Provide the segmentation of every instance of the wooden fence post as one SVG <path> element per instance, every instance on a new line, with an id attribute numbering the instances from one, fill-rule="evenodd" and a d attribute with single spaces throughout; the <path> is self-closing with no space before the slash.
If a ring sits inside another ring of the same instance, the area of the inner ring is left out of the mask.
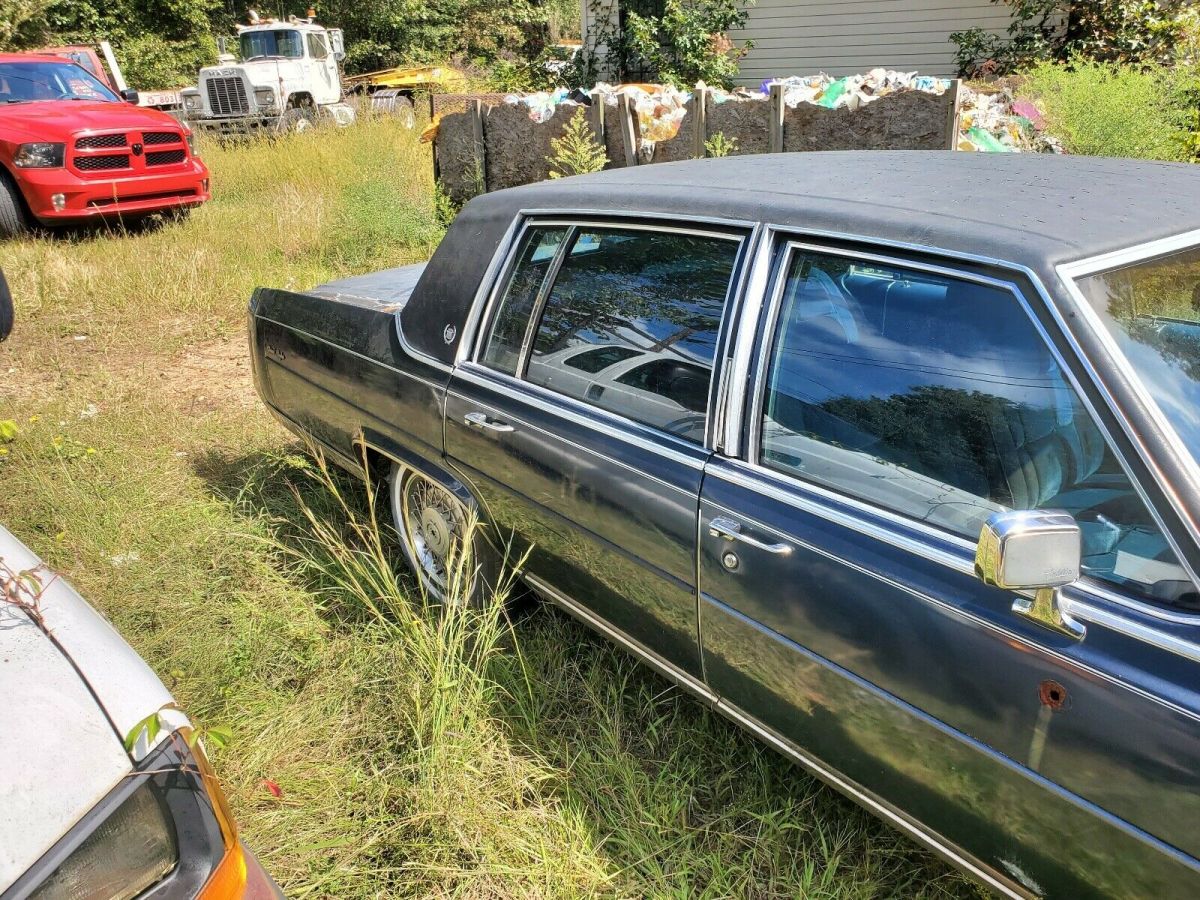
<path id="1" fill-rule="evenodd" d="M 486 148 L 484 134 L 483 104 L 481 99 L 477 98 L 471 100 L 470 106 L 472 123 L 472 142 L 473 160 L 476 167 L 476 177 L 478 193 L 487 193 L 487 183 Z"/>
<path id="2" fill-rule="evenodd" d="M 952 79 L 946 93 L 951 98 L 947 113 L 947 119 L 944 138 L 944 148 L 950 150 L 958 150 L 958 138 L 961 116 L 961 79 Z"/>
<path id="3" fill-rule="evenodd" d="M 784 121 L 783 84 L 777 83 L 770 85 L 768 106 L 769 118 L 768 152 L 774 153 L 783 152 Z"/>
<path id="4" fill-rule="evenodd" d="M 692 100 L 693 132 L 693 158 L 702 158 L 706 157 L 707 125 L 707 105 L 709 93 L 709 88 L 699 88 L 694 92 Z"/>
<path id="5" fill-rule="evenodd" d="M 590 109 L 590 120 L 596 142 L 601 148 L 605 149 L 607 158 L 606 121 L 605 105 L 602 97 L 596 96 L 592 100 L 592 105 Z"/>
<path id="6" fill-rule="evenodd" d="M 623 93 L 618 96 L 619 121 L 624 149 L 626 166 L 638 166 L 637 138 L 640 128 L 635 126 L 636 111 L 632 108 L 627 94 Z"/>

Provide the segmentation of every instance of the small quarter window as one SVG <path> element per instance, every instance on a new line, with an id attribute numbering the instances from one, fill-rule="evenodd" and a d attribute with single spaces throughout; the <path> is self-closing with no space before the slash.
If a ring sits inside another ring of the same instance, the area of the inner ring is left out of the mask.
<path id="1" fill-rule="evenodd" d="M 760 464 L 834 489 L 974 540 L 988 515 L 1002 509 L 1064 509 L 1077 519 L 1083 536 L 1083 572 L 1141 597 L 1185 608 L 1199 608 L 1195 589 L 1139 496 L 1016 297 L 1006 289 L 875 263 L 866 268 L 844 257 L 796 251 L 789 262 L 770 357 L 760 430 Z"/>
<path id="2" fill-rule="evenodd" d="M 542 309 L 526 373 L 528 381 L 697 442 L 703 440 L 716 344 L 740 242 L 715 236 L 616 228 L 586 229 L 577 231 Z"/>
<path id="3" fill-rule="evenodd" d="M 313 33 L 308 33 L 307 39 L 309 54 L 313 59 L 325 59 L 328 55 L 328 49 L 323 36 Z"/>
<path id="4" fill-rule="evenodd" d="M 567 232 L 565 227 L 533 228 L 526 232 L 519 247 L 492 324 L 490 335 L 480 361 L 488 367 L 510 374 L 516 374 L 526 334 L 553 259 Z"/>

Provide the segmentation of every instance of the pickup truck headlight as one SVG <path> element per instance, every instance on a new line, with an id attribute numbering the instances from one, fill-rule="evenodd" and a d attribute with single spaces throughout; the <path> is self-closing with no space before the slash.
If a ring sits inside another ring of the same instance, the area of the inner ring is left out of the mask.
<path id="1" fill-rule="evenodd" d="M 45 855 L 40 863 L 14 885 L 19 896 L 30 887 L 29 900 L 75 900 L 80 897 L 133 899 L 160 882 L 163 896 L 226 900 L 242 898 L 247 876 L 246 862 L 226 800 L 199 743 L 189 749 L 186 730 L 174 733 L 139 763 L 138 767 Z"/>
<path id="2" fill-rule="evenodd" d="M 64 165 L 65 149 L 65 143 L 51 143 L 38 142 L 20 144 L 12 162 L 15 166 L 23 168 L 59 168 Z"/>
<path id="3" fill-rule="evenodd" d="M 269 88 L 259 88 L 255 90 L 255 98 L 259 106 L 269 107 L 275 105 L 275 95 L 273 90 Z"/>

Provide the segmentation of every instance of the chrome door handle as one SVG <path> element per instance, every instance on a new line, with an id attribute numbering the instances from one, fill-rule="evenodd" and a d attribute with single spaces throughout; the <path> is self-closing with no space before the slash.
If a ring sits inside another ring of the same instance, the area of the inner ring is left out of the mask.
<path id="1" fill-rule="evenodd" d="M 484 430 L 496 432 L 510 432 L 514 431 L 514 427 L 508 423 L 490 418 L 486 413 L 480 412 L 472 412 L 464 415 L 464 421 L 468 426 Z"/>
<path id="2" fill-rule="evenodd" d="M 710 521 L 708 526 L 710 536 L 723 538 L 730 541 L 737 541 L 769 553 L 780 555 L 786 555 L 792 553 L 792 548 L 789 544 L 781 542 L 773 543 L 766 543 L 743 533 L 741 524 L 727 517 L 716 517 Z"/>

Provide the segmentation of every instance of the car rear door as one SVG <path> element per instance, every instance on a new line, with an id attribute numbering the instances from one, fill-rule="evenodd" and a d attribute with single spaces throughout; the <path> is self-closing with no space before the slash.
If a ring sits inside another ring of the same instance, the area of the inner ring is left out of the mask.
<path id="1" fill-rule="evenodd" d="M 750 301 L 737 352 L 725 451 L 707 463 L 700 506 L 700 623 L 706 676 L 723 710 L 891 821 L 1007 894 L 1187 897 L 1197 890 L 1200 736 L 1195 619 L 1155 604 L 1157 581 L 1187 579 L 1141 495 L 1139 477 L 1105 439 L 1113 424 L 1097 418 L 1078 374 L 1068 368 L 1019 286 L 988 273 L 870 250 L 780 240 L 774 251 L 774 284 L 760 314 Z M 1086 577 L 1064 594 L 1087 631 L 1082 641 L 1013 612 L 1017 594 L 985 585 L 973 575 L 974 541 L 988 515 L 1005 508 L 1065 509 L 1080 521 Z"/>
<path id="2" fill-rule="evenodd" d="M 702 691 L 696 623 L 695 527 L 700 481 L 708 450 L 712 371 L 721 344 L 748 233 L 739 229 L 643 222 L 535 220 L 525 224 L 484 319 L 474 353 L 454 369 L 446 401 L 446 451 L 448 459 L 484 502 L 484 513 L 515 561 L 528 552 L 524 572 L 529 583 Z M 639 404 L 605 382 L 605 371 L 636 356 L 667 362 Z"/>

